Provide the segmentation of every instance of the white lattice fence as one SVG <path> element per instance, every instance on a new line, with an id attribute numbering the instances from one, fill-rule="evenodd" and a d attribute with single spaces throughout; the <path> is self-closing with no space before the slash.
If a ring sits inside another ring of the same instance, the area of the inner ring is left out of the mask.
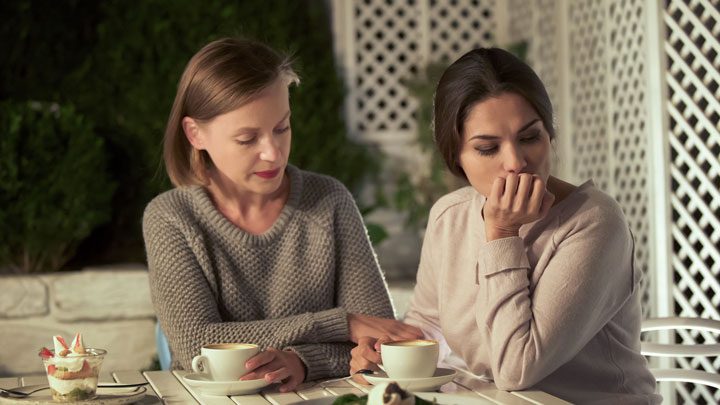
<path id="1" fill-rule="evenodd" d="M 720 110 L 720 0 L 556 0 L 495 0 L 457 1 L 366 0 L 349 2 L 354 10 L 345 20 L 351 52 L 344 57 L 350 94 L 348 101 L 351 131 L 366 139 L 395 141 L 400 133 L 415 134 L 414 112 L 416 107 L 398 82 L 417 73 L 426 63 L 446 59 L 451 60 L 477 45 L 505 45 L 523 40 L 529 41 L 528 60 L 546 84 L 556 112 L 561 176 L 576 182 L 592 177 L 598 186 L 615 197 L 623 208 L 635 237 L 637 265 L 645 274 L 643 286 L 643 316 L 668 315 L 720 318 Z M 703 386 L 678 386 L 679 402 L 720 403 L 720 394 Z M 719 358 L 680 360 L 680 366 L 711 370 L 720 369 Z M 701 333 L 679 333 L 678 342 L 715 342 L 719 337 Z M 669 268 L 672 287 L 661 292 L 663 274 L 655 269 Z M 671 299 L 675 307 L 661 306 L 664 299 Z M 669 195 L 656 195 L 663 188 L 671 189 Z M 663 249 L 663 237 L 672 251 Z M 656 21 L 663 21 L 658 34 Z M 657 44 L 658 52 L 647 51 Z M 661 105 L 650 98 L 663 99 Z M 660 174 L 665 181 L 655 180 Z"/>
<path id="2" fill-rule="evenodd" d="M 653 316 L 651 280 L 652 276 L 649 272 L 650 253 L 648 209 L 649 202 L 648 139 L 646 129 L 648 117 L 646 98 L 646 54 L 644 0 L 614 0 L 609 3 L 608 14 L 609 20 L 607 56 L 610 70 L 608 77 L 609 96 L 608 109 L 610 130 L 608 134 L 611 153 L 609 158 L 613 194 L 623 208 L 634 235 L 636 245 L 635 254 L 637 266 L 644 274 L 642 290 L 643 313 L 645 318 Z"/>
<path id="3" fill-rule="evenodd" d="M 668 98 L 670 157 L 673 258 L 672 263 L 674 278 L 673 296 L 676 315 L 720 319 L 720 247 L 720 163 L 717 159 L 720 155 L 720 90 L 720 56 L 720 16 L 718 1 L 669 1 L 665 10 L 664 19 L 666 32 L 665 51 L 667 59 L 667 71 L 666 75 Z M 702 386 L 685 385 L 677 387 L 678 396 L 685 402 L 720 403 L 720 392 L 707 389 Z M 712 370 L 720 370 L 720 358 L 684 358 L 677 361 L 684 367 Z M 711 334 L 682 332 L 677 335 L 678 342 L 717 342 L 718 337 Z"/>
<path id="4" fill-rule="evenodd" d="M 399 132 L 404 139 L 411 138 L 416 128 L 415 115 L 417 104 L 408 94 L 401 82 L 417 76 L 428 63 L 446 60 L 453 60 L 474 47 L 492 44 L 497 30 L 493 13 L 495 0 L 460 0 L 446 1 L 424 0 L 376 0 L 348 1 L 342 0 L 333 2 L 334 7 L 344 10 L 337 18 L 341 18 L 344 42 L 343 49 L 349 51 L 344 57 L 344 69 L 349 92 L 347 103 L 347 117 L 351 132 L 362 139 L 380 141 L 397 142 Z"/>

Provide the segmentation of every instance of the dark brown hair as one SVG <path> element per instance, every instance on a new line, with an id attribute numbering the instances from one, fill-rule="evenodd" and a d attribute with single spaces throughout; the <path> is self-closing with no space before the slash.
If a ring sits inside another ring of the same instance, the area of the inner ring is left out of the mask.
<path id="1" fill-rule="evenodd" d="M 231 111 L 250 101 L 259 93 L 279 78 L 283 78 L 288 85 L 300 83 L 297 74 L 293 71 L 289 57 L 282 55 L 260 42 L 244 39 L 224 38 L 209 43 L 197 52 L 189 61 L 182 75 L 165 131 L 163 150 L 165 166 L 170 179 L 175 186 L 181 186 L 197 184 L 207 184 L 207 168 L 213 164 L 207 152 L 194 149 L 184 134 L 182 123 L 184 117 L 190 117 L 201 122 L 206 122 L 217 116 Z"/>
<path id="2" fill-rule="evenodd" d="M 497 48 L 478 48 L 465 54 L 447 68 L 444 72 L 438 84 L 434 101 L 434 136 L 436 145 L 448 168 L 454 174 L 466 180 L 466 176 L 459 164 L 459 154 L 463 140 L 463 125 L 470 111 L 475 104 L 489 98 L 508 92 L 520 95 L 535 109 L 549 134 L 551 140 L 554 139 L 553 114 L 551 102 L 543 83 L 532 69 L 524 62 L 507 51 Z"/>

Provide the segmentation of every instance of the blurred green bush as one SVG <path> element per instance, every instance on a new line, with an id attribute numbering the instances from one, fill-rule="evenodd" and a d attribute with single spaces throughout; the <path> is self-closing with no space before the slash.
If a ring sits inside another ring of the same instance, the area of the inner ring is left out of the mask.
<path id="1" fill-rule="evenodd" d="M 9 267 L 11 272 L 33 272 L 58 270 L 73 255 L 77 246 L 96 226 L 110 219 L 110 202 L 115 185 L 106 172 L 106 155 L 103 139 L 94 133 L 92 125 L 71 106 L 34 102 L 6 102 L 0 102 L 0 212 L 0 264 Z"/>
<path id="2" fill-rule="evenodd" d="M 151 198 L 170 186 L 160 165 L 162 135 L 180 74 L 190 57 L 207 42 L 225 36 L 245 36 L 266 42 L 277 49 L 294 53 L 303 84 L 292 92 L 293 124 L 293 148 L 290 161 L 302 168 L 332 175 L 356 192 L 366 176 L 376 174 L 379 163 L 365 147 L 352 143 L 346 135 L 341 109 L 344 91 L 334 63 L 330 18 L 324 1 L 310 0 L 283 1 L 279 0 L 209 0 L 201 2 L 190 0 L 99 1 L 93 0 L 19 0 L 0 3 L 0 14 L 5 17 L 0 32 L 4 60 L 0 67 L 0 100 L 49 100 L 63 105 L 72 104 L 94 123 L 93 132 L 104 139 L 109 153 L 107 165 L 117 188 L 112 196 L 110 221 L 94 230 L 78 249 L 69 267 L 117 261 L 145 261 L 140 228 L 143 208 Z M 38 168 L 53 172 L 53 166 Z M 58 153 L 48 145 L 47 153 Z"/>

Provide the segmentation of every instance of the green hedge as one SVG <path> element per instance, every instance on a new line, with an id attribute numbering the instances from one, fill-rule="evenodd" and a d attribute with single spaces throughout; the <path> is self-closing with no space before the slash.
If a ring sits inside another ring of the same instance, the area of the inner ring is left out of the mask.
<path id="1" fill-rule="evenodd" d="M 107 221 L 110 216 L 110 201 L 114 186 L 105 169 L 106 158 L 103 139 L 94 134 L 91 124 L 70 106 L 33 102 L 18 103 L 2 102 L 0 106 L 0 212 L 0 263 L 14 272 L 32 272 L 57 270 L 73 255 L 78 243 L 88 236 L 95 226 Z"/>
<path id="2" fill-rule="evenodd" d="M 0 3 L 0 14 L 6 17 L 0 31 L 0 43 L 9 48 L 0 70 L 0 99 L 56 101 L 62 105 L 70 103 L 95 123 L 94 132 L 103 137 L 109 149 L 108 166 L 118 186 L 112 201 L 112 216 L 109 223 L 99 228 L 81 245 L 72 265 L 122 260 L 144 260 L 140 228 L 141 211 L 150 199 L 169 186 L 160 163 L 162 135 L 179 77 L 189 58 L 203 45 L 222 36 L 245 36 L 264 41 L 281 50 L 294 52 L 303 84 L 292 93 L 294 139 L 291 161 L 302 168 L 334 175 L 355 191 L 366 175 L 377 172 L 378 163 L 365 149 L 348 140 L 340 110 L 344 92 L 335 68 L 327 2 L 315 0 L 271 1 L 184 0 L 102 1 L 91 0 L 43 1 L 20 0 Z"/>

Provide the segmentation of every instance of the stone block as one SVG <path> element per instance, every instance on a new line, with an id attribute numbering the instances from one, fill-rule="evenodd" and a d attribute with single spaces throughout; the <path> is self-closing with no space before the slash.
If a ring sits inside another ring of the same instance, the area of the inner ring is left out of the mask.
<path id="1" fill-rule="evenodd" d="M 100 320 L 104 321 L 118 319 L 149 318 L 155 317 L 150 297 L 147 271 L 125 270 L 104 271 L 88 270 L 70 274 L 65 274 L 53 277 L 49 280 L 51 308 L 52 314 L 55 319 L 69 322 L 91 320 Z"/>
<path id="2" fill-rule="evenodd" d="M 0 306 L 0 318 L 13 318 L 39 316 L 45 315 L 49 312 L 47 287 L 41 278 L 34 276 L 8 276 L 6 277 L 0 277 Z"/>
<path id="3" fill-rule="evenodd" d="M 81 332 L 86 346 L 106 349 L 108 353 L 103 363 L 102 371 L 139 370 L 148 369 L 152 364 L 156 351 L 154 340 L 154 319 L 105 322 L 81 322 L 70 324 L 46 320 L 0 321 L 0 377 L 16 375 L 23 375 L 43 372 L 42 362 L 37 353 L 42 346 L 52 348 L 52 335 L 60 334 L 70 341 L 76 332 Z"/>

